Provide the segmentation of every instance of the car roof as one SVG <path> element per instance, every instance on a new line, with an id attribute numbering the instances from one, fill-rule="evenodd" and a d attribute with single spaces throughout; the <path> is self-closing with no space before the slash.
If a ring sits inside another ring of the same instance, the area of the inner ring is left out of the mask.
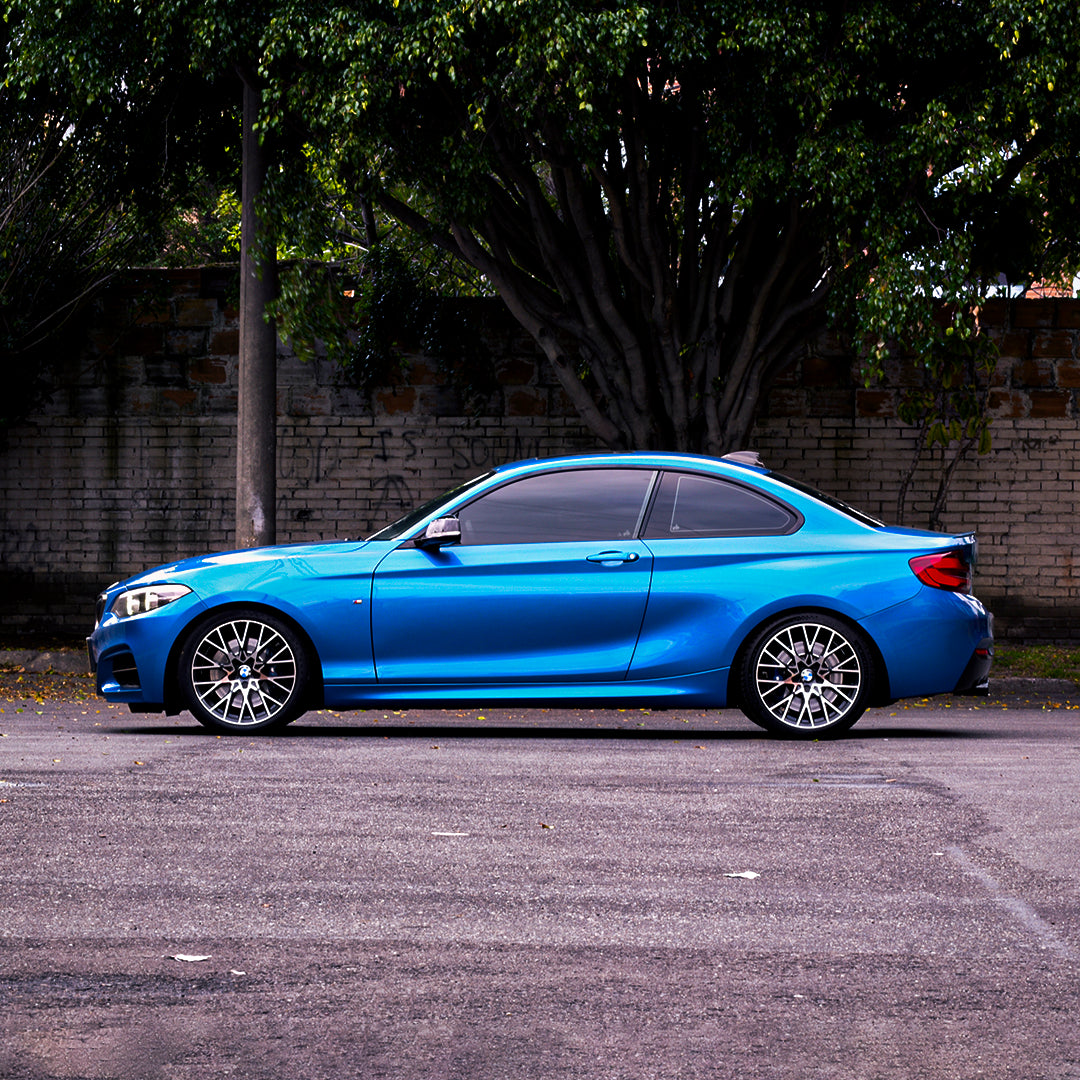
<path id="1" fill-rule="evenodd" d="M 669 468 L 673 467 L 696 468 L 707 467 L 711 469 L 720 466 L 722 472 L 727 467 L 763 476 L 769 473 L 755 451 L 739 451 L 734 454 L 721 457 L 673 451 L 599 451 L 551 458 L 523 459 L 498 466 L 494 471 L 501 473 L 518 470 L 529 471 L 547 468 L 621 466 L 627 465 L 657 468 Z"/>

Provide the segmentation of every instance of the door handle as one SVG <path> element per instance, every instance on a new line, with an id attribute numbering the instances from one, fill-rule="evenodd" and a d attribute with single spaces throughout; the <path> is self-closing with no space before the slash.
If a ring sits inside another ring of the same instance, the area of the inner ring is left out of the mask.
<path id="1" fill-rule="evenodd" d="M 622 563 L 633 563 L 639 559 L 639 555 L 635 552 L 619 551 L 607 551 L 590 555 L 586 557 L 587 561 L 609 565 L 614 565 Z"/>

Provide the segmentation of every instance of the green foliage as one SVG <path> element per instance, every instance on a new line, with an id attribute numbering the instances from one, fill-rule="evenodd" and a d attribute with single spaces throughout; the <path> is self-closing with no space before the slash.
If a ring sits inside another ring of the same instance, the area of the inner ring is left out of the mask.
<path id="1" fill-rule="evenodd" d="M 916 359 L 922 378 L 918 386 L 901 391 L 897 408 L 900 420 L 919 429 L 919 440 L 898 485 L 896 523 L 904 524 L 909 486 L 926 455 L 936 467 L 937 490 L 929 510 L 927 527 L 939 529 L 947 503 L 947 495 L 956 469 L 972 450 L 984 455 L 991 450 L 991 418 L 988 410 L 991 380 L 999 355 L 994 341 L 980 331 L 976 311 L 941 311 L 941 318 L 920 335 L 924 350 Z"/>
<path id="2" fill-rule="evenodd" d="M 190 197 L 168 214 L 160 247 L 146 261 L 152 265 L 182 267 L 238 262 L 241 248 L 240 199 L 230 187 L 222 191 L 216 184 L 208 180 L 195 188 Z"/>
<path id="3" fill-rule="evenodd" d="M 102 127 L 69 122 L 66 117 L 12 104 L 11 95 L 0 88 L 0 363 L 4 371 L 5 392 L 0 411 L 0 426 L 10 426 L 45 401 L 54 389 L 59 366 L 71 343 L 61 336 L 78 328 L 82 312 L 121 265 L 154 251 L 153 227 L 140 206 L 127 199 L 119 186 Z"/>
<path id="4" fill-rule="evenodd" d="M 393 339 L 431 340 L 432 309 L 437 299 L 490 293 L 476 275 L 415 233 L 403 229 L 370 203 L 363 185 L 348 186 L 329 168 L 326 159 L 307 146 L 293 161 L 291 170 L 281 170 L 270 177 L 264 214 L 277 241 L 277 258 L 282 261 L 279 298 L 272 310 L 302 358 L 308 358 L 318 344 L 347 367 L 357 385 L 369 387 L 381 368 L 390 373 Z"/>
<path id="5" fill-rule="evenodd" d="M 410 344 L 429 347 L 433 335 L 437 299 L 425 293 L 405 262 L 392 247 L 374 247 L 366 262 L 358 291 L 359 327 L 345 361 L 345 367 L 352 381 L 363 390 L 405 381 L 400 359 L 402 346 Z"/>
<path id="6" fill-rule="evenodd" d="M 147 64 L 149 44 L 132 36 L 139 25 L 119 4 L 61 1 L 56 5 L 15 2 L 6 5 L 0 31 L 0 351 L 6 387 L 1 423 L 13 423 L 41 403 L 55 388 L 63 359 L 78 348 L 59 336 L 76 328 L 80 315 L 118 271 L 187 244 L 192 222 L 182 213 L 221 171 L 225 144 L 214 137 L 230 119 L 227 110 L 215 109 L 212 89 L 202 77 L 193 80 L 185 65 L 165 75 Z"/>
<path id="7" fill-rule="evenodd" d="M 868 371 L 879 371 L 891 347 L 931 356 L 934 304 L 943 300 L 971 309 L 998 283 L 1059 275 L 1077 264 L 1078 51 L 1073 0 L 990 0 L 975 6 L 940 0 L 793 6 L 782 0 L 662 2 L 373 0 L 362 4 L 280 4 L 263 40 L 267 129 L 283 131 L 298 123 L 346 187 L 355 176 L 386 210 L 483 273 L 546 351 L 570 396 L 609 443 L 721 449 L 748 436 L 759 390 L 826 321 L 846 327 L 865 348 Z"/>
<path id="8" fill-rule="evenodd" d="M 409 348 L 437 361 L 440 370 L 461 390 L 468 405 L 477 410 L 496 387 L 491 356 L 463 309 L 450 298 L 435 293 L 417 274 L 414 266 L 397 249 L 381 243 L 370 252 L 357 285 L 357 329 L 343 363 L 353 383 L 369 393 L 373 388 L 408 381 L 409 373 L 402 363 L 402 352 Z"/>
<path id="9" fill-rule="evenodd" d="M 108 274 L 132 258 L 164 266 L 236 260 L 239 255 L 240 77 L 255 79 L 261 39 L 274 10 L 206 0 L 166 0 L 150 5 L 131 0 L 57 0 L 54 11 L 28 0 L 13 0 L 5 10 L 12 32 L 8 50 L 7 92 L 14 109 L 60 112 L 97 136 L 97 145 L 109 148 L 113 170 L 99 177 L 96 210 L 122 204 L 126 213 L 139 210 L 138 247 L 127 243 L 99 253 Z M 387 362 L 390 321 L 404 317 L 406 333 L 443 341 L 442 351 L 449 356 L 450 321 L 428 311 L 436 302 L 417 285 L 414 301 L 398 312 L 405 271 L 390 273 L 390 248 L 410 263 L 413 275 L 438 282 L 448 296 L 484 291 L 470 276 L 448 271 L 449 255 L 418 244 L 370 206 L 361 183 L 346 184 L 329 166 L 331 162 L 289 129 L 268 132 L 277 160 L 295 159 L 289 175 L 272 169 L 260 213 L 283 261 L 280 297 L 272 312 L 303 353 L 320 343 L 359 372 Z M 85 138 L 70 156 L 72 166 L 102 168 Z M 63 220 L 54 196 L 43 204 L 42 222 Z M 59 281 L 55 268 L 29 267 L 32 278 Z M 344 291 L 359 284 L 360 298 L 345 302 Z M 399 283 L 391 289 L 378 285 L 391 279 Z"/>
<path id="10" fill-rule="evenodd" d="M 792 5 L 788 0 L 355 0 L 267 0 L 256 7 L 234 0 L 53 0 L 11 0 L 20 84 L 128 121 L 156 109 L 177 162 L 199 159 L 191 116 L 209 117 L 239 70 L 264 88 L 259 130 L 278 152 L 263 211 L 279 225 L 279 243 L 300 260 L 327 259 L 344 268 L 387 238 L 387 217 L 480 276 L 535 338 L 580 414 L 608 444 L 724 450 L 749 439 L 761 390 L 826 325 L 844 327 L 864 349 L 868 373 L 879 372 L 891 349 L 933 358 L 937 302 L 972 311 L 996 287 L 1071 273 L 1080 263 L 1080 36 L 1075 33 L 1075 0 L 914 0 Z M 283 296 L 282 313 L 324 335 L 341 326 L 340 305 L 316 270 L 304 269 Z M 349 219 L 362 206 L 382 213 L 377 223 Z M 215 136 L 198 144 L 217 152 L 229 142 Z M 326 309 L 304 315 L 303 298 Z"/>

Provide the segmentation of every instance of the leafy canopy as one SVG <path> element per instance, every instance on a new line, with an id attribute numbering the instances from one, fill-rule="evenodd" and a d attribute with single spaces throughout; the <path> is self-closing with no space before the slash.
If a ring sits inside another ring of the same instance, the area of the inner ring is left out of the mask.
<path id="1" fill-rule="evenodd" d="M 0 355 L 7 386 L 0 423 L 12 423 L 30 411 L 53 391 L 64 357 L 75 351 L 57 347 L 58 334 L 79 329 L 79 315 L 121 269 L 160 258 L 163 251 L 179 243 L 190 229 L 177 212 L 199 198 L 202 188 L 227 168 L 233 121 L 215 102 L 212 85 L 183 65 L 152 67 L 147 64 L 147 43 L 135 41 L 122 6 L 102 3 L 6 4 L 0 24 Z"/>
<path id="2" fill-rule="evenodd" d="M 973 336 L 979 302 L 995 287 L 1070 274 L 1077 266 L 1080 44 L 1073 0 L 857 0 L 831 5 L 762 0 L 267 0 L 256 9 L 237 0 L 56 0 L 56 18 L 39 17 L 20 48 L 30 68 L 99 100 L 139 99 L 182 69 L 216 77 L 242 64 L 264 87 L 260 129 L 282 149 L 264 209 L 290 228 L 295 249 L 316 257 L 350 208 L 372 205 L 484 277 L 538 342 L 583 418 L 611 446 L 666 446 L 717 451 L 746 443 L 763 387 L 828 324 L 850 330 L 873 371 L 893 347 L 931 356 L 942 329 L 930 315 L 937 300 L 954 303 L 953 335 Z M 43 6 L 23 2 L 23 19 Z"/>
<path id="3" fill-rule="evenodd" d="M 936 299 L 956 304 L 955 334 L 973 334 L 972 312 L 993 287 L 1072 272 L 1077 260 L 1078 41 L 1073 0 L 866 0 L 826 6 L 767 0 L 596 2 L 592 0 L 387 0 L 348 4 L 315 2 L 277 4 L 262 45 L 267 130 L 299 125 L 333 171 L 411 227 L 482 272 L 540 343 L 582 413 L 609 444 L 722 449 L 746 439 L 762 387 L 829 321 L 851 329 L 873 371 L 898 341 L 915 354 L 928 353 L 940 329 L 930 316 Z M 302 203 L 309 178 L 296 171 L 282 176 L 278 196 Z"/>

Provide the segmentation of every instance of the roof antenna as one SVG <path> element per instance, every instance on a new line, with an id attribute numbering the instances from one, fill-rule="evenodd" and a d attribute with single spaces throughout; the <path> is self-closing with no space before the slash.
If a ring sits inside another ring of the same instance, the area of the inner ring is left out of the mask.
<path id="1" fill-rule="evenodd" d="M 721 460 L 729 461 L 740 464 L 748 465 L 761 468 L 765 468 L 764 462 L 757 451 L 753 450 L 737 450 L 724 455 Z"/>

